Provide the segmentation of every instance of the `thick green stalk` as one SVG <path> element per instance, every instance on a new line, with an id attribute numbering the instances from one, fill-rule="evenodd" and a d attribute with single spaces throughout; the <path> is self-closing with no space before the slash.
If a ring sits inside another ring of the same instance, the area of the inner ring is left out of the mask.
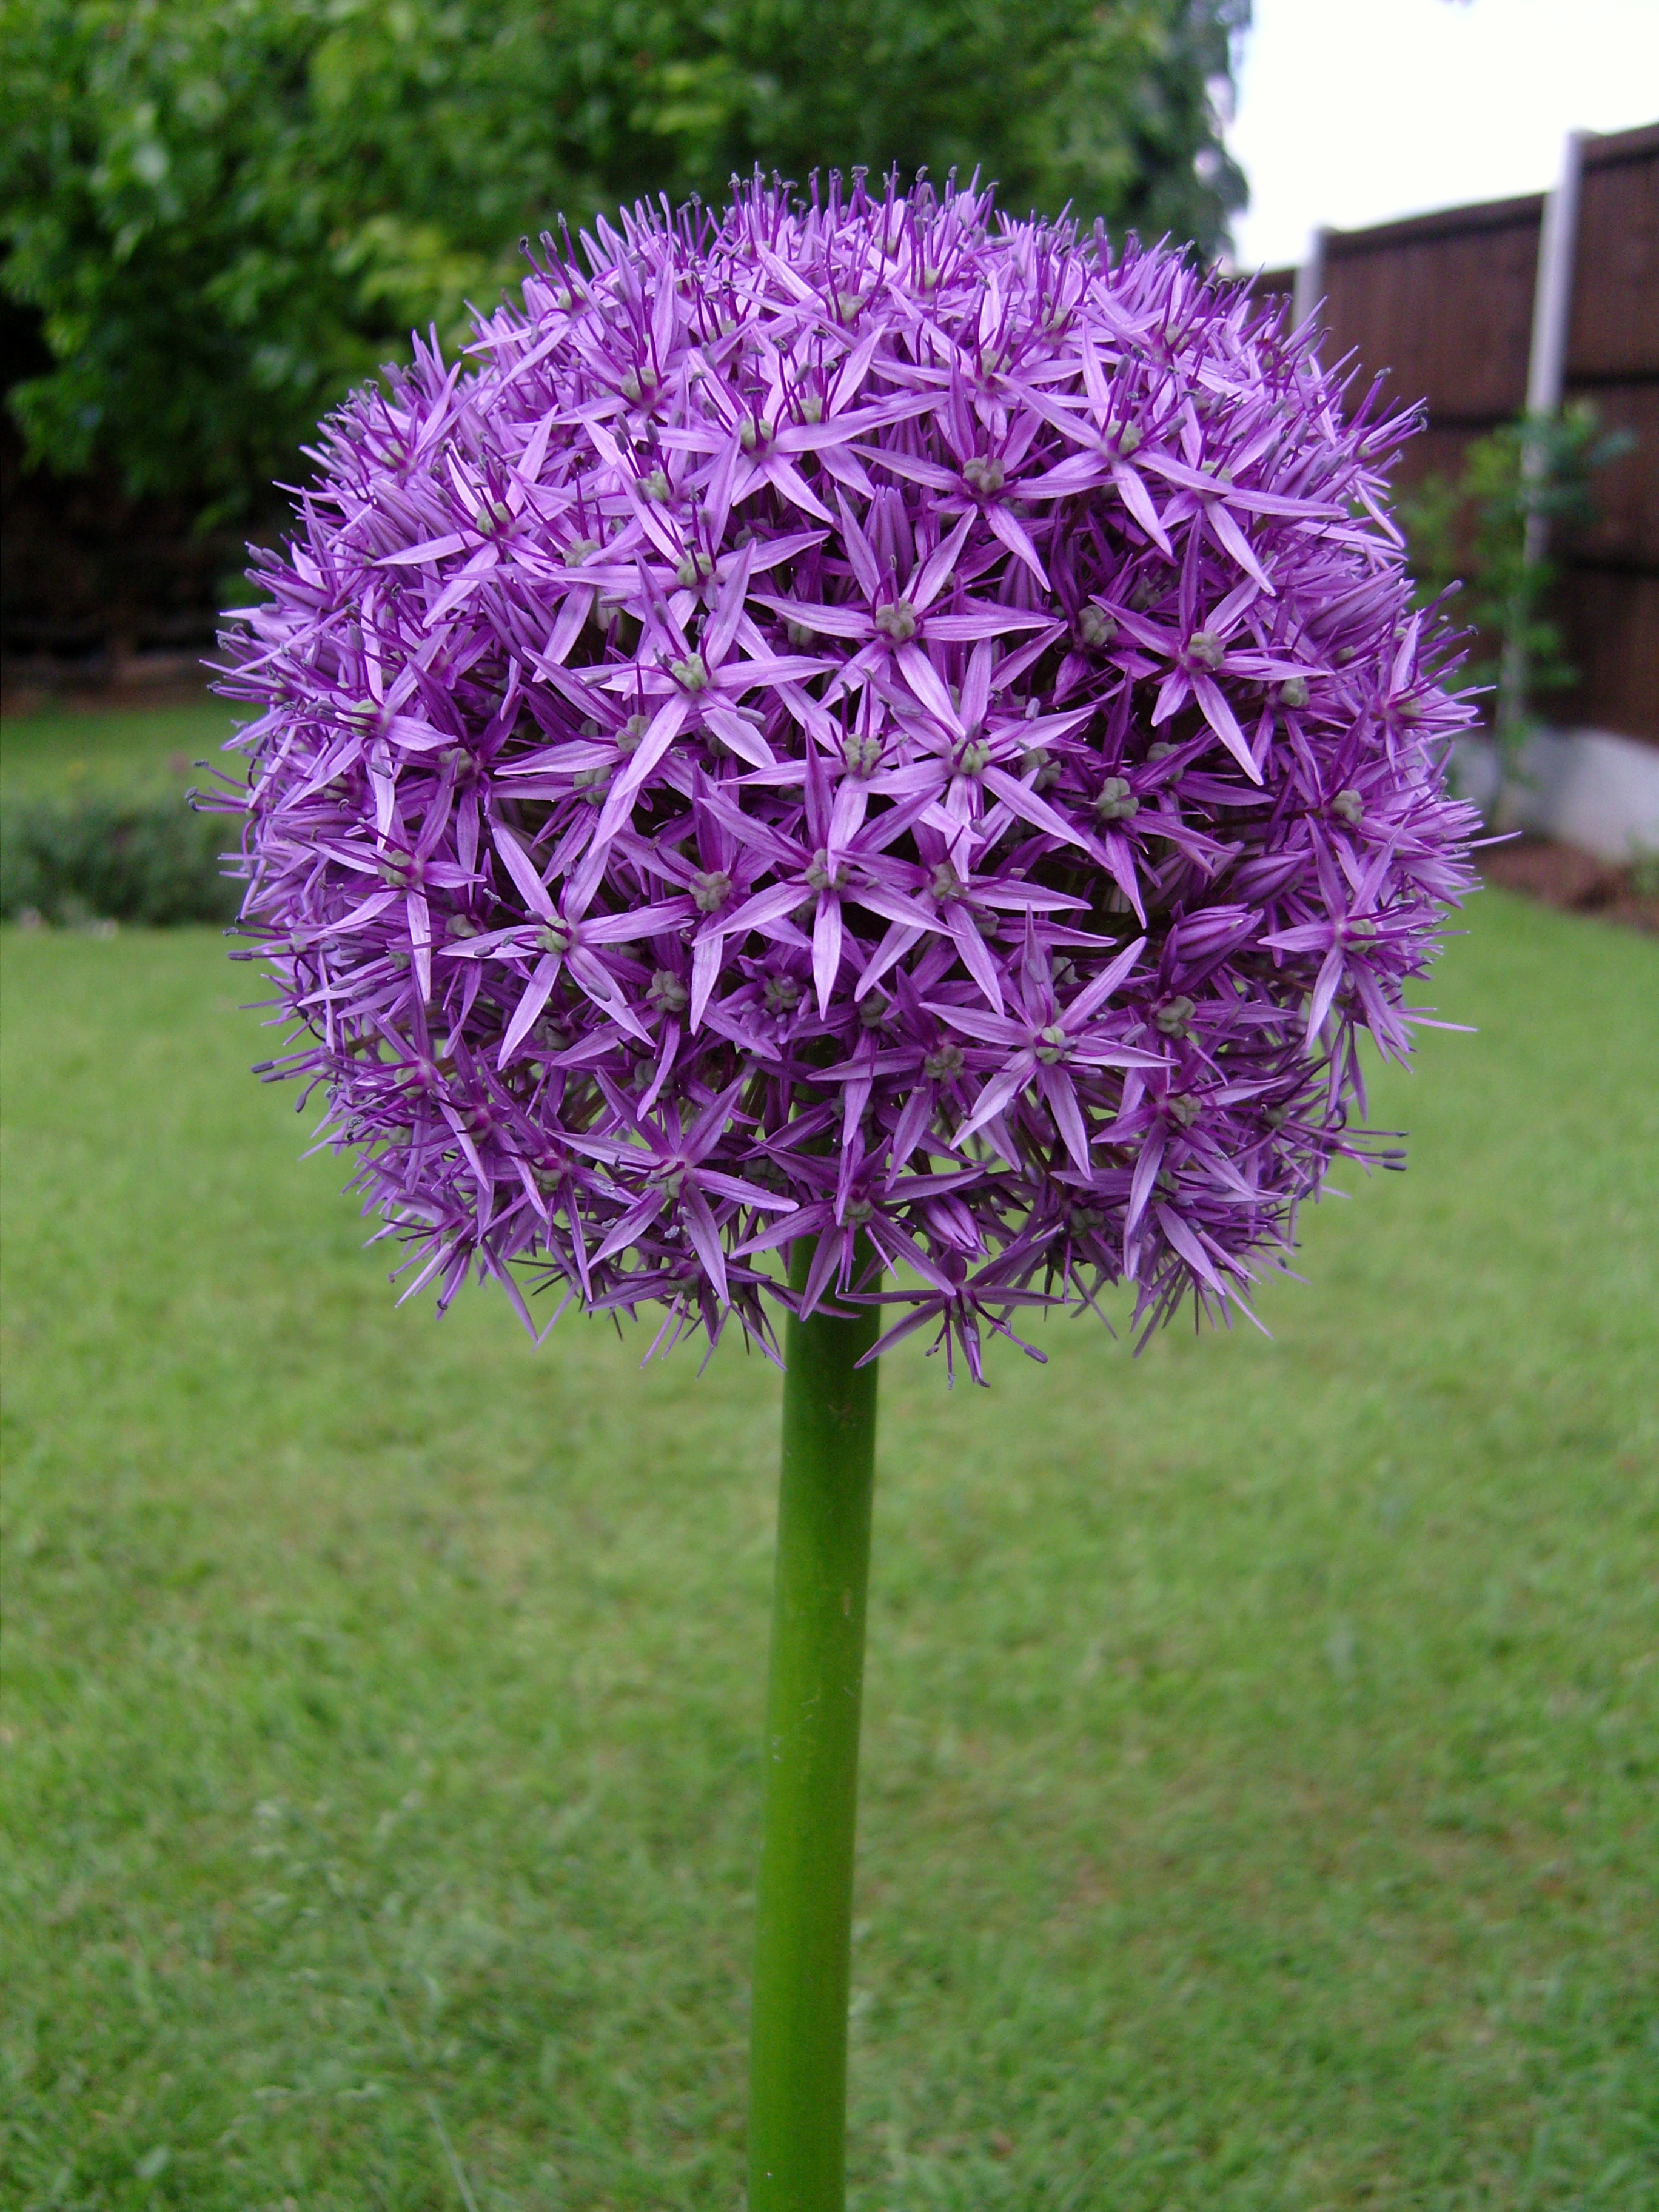
<path id="1" fill-rule="evenodd" d="M 749 2138 L 749 2212 L 844 2212 L 847 2051 L 854 1850 L 877 1402 L 877 1368 L 855 1369 L 878 1335 L 878 1315 L 873 1308 L 847 1322 L 816 1316 L 787 1324 L 781 1478 L 767 1716 L 764 1805 L 753 1996 Z M 813 1244 L 800 1239 L 792 1255 L 792 1284 L 803 1287 Z"/>

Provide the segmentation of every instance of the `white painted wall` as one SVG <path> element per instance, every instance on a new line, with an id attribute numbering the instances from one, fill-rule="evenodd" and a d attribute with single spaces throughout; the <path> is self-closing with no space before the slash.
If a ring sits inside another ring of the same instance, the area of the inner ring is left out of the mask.
<path id="1" fill-rule="evenodd" d="M 1534 734 L 1522 750 L 1517 770 L 1501 788 L 1498 750 L 1489 738 L 1466 739 L 1457 749 L 1455 770 L 1460 788 L 1490 813 L 1495 809 L 1505 824 L 1546 835 L 1616 864 L 1659 854 L 1659 748 L 1595 729 Z"/>

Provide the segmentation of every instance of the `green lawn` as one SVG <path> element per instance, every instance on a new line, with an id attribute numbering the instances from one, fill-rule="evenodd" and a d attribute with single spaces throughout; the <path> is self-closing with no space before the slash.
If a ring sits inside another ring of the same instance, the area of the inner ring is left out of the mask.
<path id="1" fill-rule="evenodd" d="M 1303 1268 L 1262 1300 L 1273 1338 L 1165 1336 L 1137 1363 L 1093 1326 L 1051 1325 L 1048 1369 L 1001 1356 L 982 1395 L 905 1348 L 884 1374 L 854 2000 L 854 2202 L 860 2212 L 1542 2212 L 1659 2206 L 1659 945 L 1490 893 L 1434 994 L 1475 1036 L 1427 1034 L 1418 1073 L 1379 1083 L 1376 1119 L 1412 1129 L 1412 1166 L 1309 1217 Z M 332 1161 L 301 1163 L 293 1097 L 245 1074 L 266 1048 L 214 933 L 6 936 L 7 1852 L 3 2197 L 7 2207 L 733 2212 L 740 2199 L 744 2021 L 778 1384 L 738 1351 L 636 1370 L 643 1337 L 569 1321 L 535 1354 L 496 1295 L 471 1293 L 446 1322 L 396 1311 Z"/>
<path id="2" fill-rule="evenodd" d="M 204 780 L 195 764 L 204 757 L 240 776 L 241 758 L 220 750 L 237 717 L 228 704 L 205 701 L 166 708 L 55 710 L 0 718 L 0 803 L 98 795 L 158 794 Z"/>

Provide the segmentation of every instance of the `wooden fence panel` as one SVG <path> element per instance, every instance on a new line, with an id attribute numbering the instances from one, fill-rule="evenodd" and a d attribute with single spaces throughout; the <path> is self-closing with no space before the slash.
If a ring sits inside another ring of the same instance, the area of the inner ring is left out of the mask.
<path id="1" fill-rule="evenodd" d="M 1324 324 L 1329 359 L 1355 351 L 1368 374 L 1384 373 L 1389 395 L 1395 402 L 1425 399 L 1436 428 L 1478 433 L 1514 416 L 1524 401 L 1542 198 L 1534 195 L 1475 209 L 1450 210 L 1357 233 L 1328 233 L 1324 241 Z"/>
<path id="2" fill-rule="evenodd" d="M 1659 744 L 1659 125 L 1585 140 L 1565 368 L 1566 396 L 1592 401 L 1607 427 L 1631 433 L 1632 447 L 1595 478 L 1596 520 L 1564 537 L 1555 549 L 1562 570 L 1558 607 L 1580 682 L 1551 709 L 1557 716 Z"/>
<path id="3" fill-rule="evenodd" d="M 1659 373 L 1659 125 L 1585 141 L 1567 356 L 1568 380 L 1583 386 L 1632 379 L 1650 383 Z"/>
<path id="4" fill-rule="evenodd" d="M 1559 558 L 1580 565 L 1659 568 L 1659 377 L 1585 389 L 1569 382 L 1568 398 L 1584 397 L 1595 405 L 1603 430 L 1624 433 L 1632 441 L 1622 454 L 1598 470 L 1591 481 L 1595 519 L 1565 537 L 1556 550 Z"/>
<path id="5" fill-rule="evenodd" d="M 1579 672 L 1579 682 L 1572 690 L 1553 695 L 1543 706 L 1548 720 L 1559 726 L 1591 728 L 1659 745 L 1659 572 L 1595 568 L 1564 562 L 1553 610 L 1565 631 L 1568 658 Z"/>
<path id="6" fill-rule="evenodd" d="M 1659 743 L 1659 124 L 1638 131 L 1584 138 L 1565 366 L 1565 397 L 1593 401 L 1607 428 L 1628 431 L 1632 446 L 1595 478 L 1595 520 L 1559 538 L 1553 550 L 1561 571 L 1555 606 L 1579 683 L 1545 703 L 1551 718 Z M 1543 198 L 1536 196 L 1451 210 L 1323 239 L 1322 351 L 1328 361 L 1356 355 L 1358 392 L 1380 372 L 1392 402 L 1425 401 L 1428 427 L 1401 457 L 1401 477 L 1455 473 L 1472 440 L 1521 413 L 1525 404 Z M 1277 270 L 1257 281 L 1262 290 L 1289 291 L 1295 272 Z"/>

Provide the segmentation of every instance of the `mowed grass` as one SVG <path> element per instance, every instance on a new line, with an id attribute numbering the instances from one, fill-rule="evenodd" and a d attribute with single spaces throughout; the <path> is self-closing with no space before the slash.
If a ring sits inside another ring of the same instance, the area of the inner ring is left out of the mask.
<path id="1" fill-rule="evenodd" d="M 0 803 L 96 797 L 161 796 L 206 781 L 195 764 L 205 758 L 240 781 L 246 773 L 243 756 L 221 751 L 235 720 L 228 704 L 206 700 L 161 708 L 53 708 L 0 719 Z"/>
<path id="2" fill-rule="evenodd" d="M 1659 2205 L 1659 945 L 1488 893 L 1431 994 L 1474 1036 L 1426 1033 L 1418 1072 L 1378 1082 L 1374 1118 L 1412 1131 L 1412 1166 L 1308 1216 L 1302 1268 L 1261 1302 L 1273 1336 L 1166 1334 L 1138 1362 L 1092 1323 L 1049 1325 L 1046 1369 L 1002 1352 L 979 1394 L 907 1346 L 884 1372 L 854 2000 L 853 2203 L 861 2212 L 1292 2212 Z M 9 2207 L 729 2212 L 741 2202 L 744 2050 L 779 1384 L 738 1350 L 637 1370 L 645 1336 L 569 1320 L 535 1353 L 495 1294 L 471 1292 L 447 1321 L 397 1311 L 331 1160 L 301 1162 L 292 1095 L 245 1073 L 267 1048 L 215 934 L 124 933 L 107 941 L 47 933 L 5 942 L 7 1802 L 3 2200 Z"/>

